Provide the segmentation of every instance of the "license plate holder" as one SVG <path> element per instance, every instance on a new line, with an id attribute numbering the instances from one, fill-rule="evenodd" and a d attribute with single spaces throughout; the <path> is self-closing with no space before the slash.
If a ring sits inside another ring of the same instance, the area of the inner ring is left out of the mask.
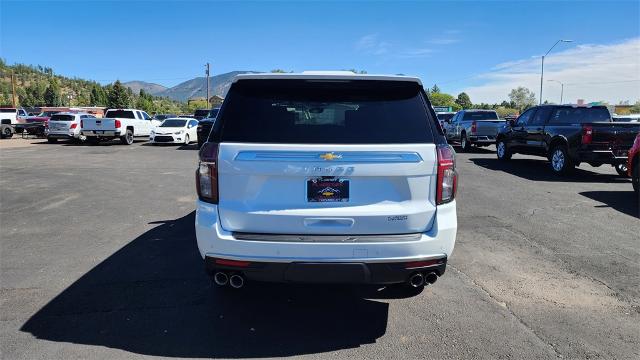
<path id="1" fill-rule="evenodd" d="M 336 177 L 316 177 L 314 178 L 308 178 L 306 182 L 307 202 L 348 202 L 350 193 L 350 180 Z"/>

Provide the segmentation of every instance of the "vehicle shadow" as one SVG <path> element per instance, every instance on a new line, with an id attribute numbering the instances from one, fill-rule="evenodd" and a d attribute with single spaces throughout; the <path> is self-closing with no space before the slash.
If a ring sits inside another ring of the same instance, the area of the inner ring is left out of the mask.
<path id="1" fill-rule="evenodd" d="M 175 149 L 177 150 L 199 150 L 199 147 L 197 143 L 192 143 L 188 145 L 180 145 L 180 146 Z"/>
<path id="2" fill-rule="evenodd" d="M 640 199 L 633 191 L 629 185 L 629 191 L 588 191 L 579 193 L 579 194 L 596 201 L 603 203 L 605 205 L 597 205 L 594 207 L 610 207 L 622 213 L 632 216 L 640 218 Z"/>
<path id="3" fill-rule="evenodd" d="M 528 159 L 513 159 L 509 161 L 501 161 L 496 158 L 470 158 L 469 160 L 477 165 L 490 170 L 501 171 L 529 180 L 554 182 L 603 183 L 621 183 L 630 182 L 630 179 L 621 177 L 615 174 L 603 174 L 577 168 L 570 174 L 561 176 L 553 173 L 546 160 Z"/>
<path id="4" fill-rule="evenodd" d="M 140 236 L 112 255 L 80 278 L 32 316 L 20 329 L 40 339 L 62 342 L 102 346 L 147 355 L 198 358 L 280 357 L 325 352 L 358 347 L 364 344 L 373 343 L 387 331 L 388 303 L 366 299 L 372 292 L 363 292 L 353 287 L 300 286 L 249 283 L 241 290 L 213 287 L 204 272 L 194 233 L 194 212 L 176 220 L 159 222 L 158 226 Z"/>

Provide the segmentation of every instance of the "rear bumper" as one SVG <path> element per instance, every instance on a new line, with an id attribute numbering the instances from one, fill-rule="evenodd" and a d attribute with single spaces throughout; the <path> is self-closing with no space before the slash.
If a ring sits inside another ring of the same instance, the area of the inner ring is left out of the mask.
<path id="1" fill-rule="evenodd" d="M 48 139 L 49 138 L 60 139 L 71 139 L 78 138 L 79 136 L 79 134 L 56 132 L 52 132 L 50 130 L 47 134 Z"/>
<path id="2" fill-rule="evenodd" d="M 378 263 L 356 262 L 250 262 L 245 266 L 241 267 L 216 264 L 217 258 L 205 256 L 205 270 L 211 277 L 218 271 L 242 273 L 248 279 L 257 281 L 278 282 L 313 283 L 327 283 L 374 284 L 389 284 L 406 282 L 411 275 L 417 272 L 426 273 L 435 272 L 438 276 L 442 276 L 446 269 L 447 257 L 432 259 L 423 259 L 412 262 L 382 262 Z"/>
<path id="3" fill-rule="evenodd" d="M 495 144 L 496 140 L 496 136 L 486 135 L 488 136 L 480 135 L 476 135 L 472 136 L 469 136 L 469 141 L 472 143 L 483 144 L 487 144 L 487 145 L 491 144 Z"/>
<path id="4" fill-rule="evenodd" d="M 627 161 L 627 151 L 622 151 L 616 152 L 609 150 L 594 150 L 592 151 L 578 151 L 577 156 L 579 161 L 590 163 L 588 162 L 607 164 L 615 165 L 620 164 L 625 164 Z"/>
<path id="5" fill-rule="evenodd" d="M 445 259 L 434 268 L 439 275 L 443 275 L 447 260 L 451 255 L 455 241 L 457 228 L 456 207 L 455 201 L 438 207 L 431 229 L 420 235 L 419 239 L 410 241 L 366 242 L 357 243 L 331 242 L 297 242 L 242 240 L 235 238 L 233 234 L 221 228 L 218 218 L 218 210 L 216 205 L 198 201 L 197 205 L 195 227 L 199 251 L 209 272 L 217 266 L 211 259 L 223 259 L 249 262 L 257 264 L 255 268 L 240 270 L 250 279 L 270 281 L 341 282 L 387 283 L 404 282 L 409 274 L 419 270 L 405 268 L 406 263 L 426 260 Z M 330 275 L 343 273 L 345 280 L 341 280 L 340 276 Z"/>
<path id="6" fill-rule="evenodd" d="M 81 131 L 82 135 L 89 137 L 101 137 L 106 138 L 111 137 L 109 138 L 117 137 L 121 136 L 121 135 L 120 131 L 98 130 L 83 130 Z"/>

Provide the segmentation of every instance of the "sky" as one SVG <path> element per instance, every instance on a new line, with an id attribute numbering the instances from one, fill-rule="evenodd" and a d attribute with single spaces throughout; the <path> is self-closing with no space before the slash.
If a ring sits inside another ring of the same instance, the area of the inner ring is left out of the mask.
<path id="1" fill-rule="evenodd" d="M 640 1 L 466 1 L 394 2 L 270 2 L 74 1 L 22 1 L 0 0 L 0 56 L 8 63 L 38 64 L 51 67 L 59 74 L 104 82 L 140 80 L 171 86 L 204 74 L 204 63 L 211 62 L 212 75 L 237 70 L 269 71 L 276 68 L 290 71 L 355 69 L 375 73 L 405 74 L 419 76 L 427 87 L 436 84 L 444 91 L 455 95 L 464 90 L 474 103 L 493 103 L 508 99 L 508 93 L 513 87 L 524 86 L 540 95 L 540 59 L 558 39 L 572 39 L 572 43 L 559 43 L 545 59 L 545 80 L 542 99 L 558 103 L 562 86 L 557 81 L 564 83 L 564 102 L 574 102 L 579 98 L 589 101 L 635 101 L 640 99 Z"/>

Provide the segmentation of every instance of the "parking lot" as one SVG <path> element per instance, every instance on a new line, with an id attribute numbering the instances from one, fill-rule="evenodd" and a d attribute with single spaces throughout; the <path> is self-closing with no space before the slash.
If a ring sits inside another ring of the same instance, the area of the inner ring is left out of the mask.
<path id="1" fill-rule="evenodd" d="M 238 291 L 212 288 L 203 270 L 194 235 L 196 146 L 152 146 L 140 141 L 129 147 L 114 143 L 91 146 L 18 139 L 0 141 L 1 230 L 1 352 L 5 359 L 186 357 L 258 358 L 302 355 L 314 358 L 601 358 L 638 359 L 640 353 L 640 211 L 629 180 L 620 178 L 610 166 L 595 168 L 583 164 L 572 176 L 563 178 L 552 175 L 544 159 L 518 155 L 510 162 L 498 162 L 493 146 L 458 155 L 458 169 L 461 176 L 457 201 L 459 231 L 456 246 L 444 277 L 414 297 L 372 288 L 250 284 Z"/>

